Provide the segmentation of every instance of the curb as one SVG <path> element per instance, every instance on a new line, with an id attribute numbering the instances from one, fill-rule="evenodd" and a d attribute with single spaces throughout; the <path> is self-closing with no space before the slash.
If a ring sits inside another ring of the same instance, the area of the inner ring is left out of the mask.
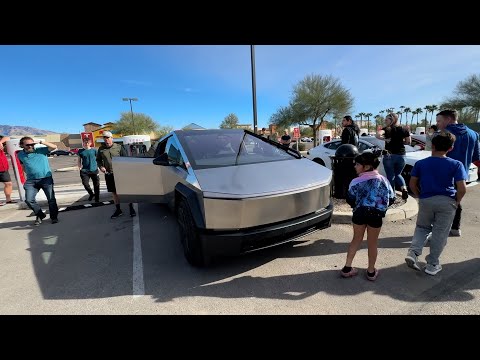
<path id="1" fill-rule="evenodd" d="M 75 167 L 70 167 L 62 168 L 54 170 L 54 172 L 66 172 L 71 171 L 78 170 L 78 167 L 74 166 Z"/>
<path id="2" fill-rule="evenodd" d="M 408 219 L 418 214 L 418 203 L 416 199 L 410 196 L 409 196 L 406 203 L 400 207 L 387 210 L 386 214 L 383 220 L 386 221 L 396 221 Z M 332 217 L 332 223 L 343 224 L 351 224 L 352 212 L 335 212 L 334 210 Z"/>

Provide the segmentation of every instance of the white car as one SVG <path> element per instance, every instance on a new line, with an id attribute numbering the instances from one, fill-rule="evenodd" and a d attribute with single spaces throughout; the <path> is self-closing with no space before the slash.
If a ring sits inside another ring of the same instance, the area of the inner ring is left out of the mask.
<path id="1" fill-rule="evenodd" d="M 306 157 L 313 161 L 330 169 L 332 169 L 331 160 L 330 156 L 335 156 L 336 149 L 343 144 L 340 139 L 337 139 L 315 147 L 309 150 Z M 416 161 L 423 159 L 427 157 L 431 156 L 431 151 L 417 150 L 416 148 L 406 145 L 406 153 L 405 158 L 406 164 L 402 174 L 408 186 L 411 171 Z M 376 146 L 383 149 L 384 147 L 383 141 L 374 137 L 369 137 L 369 142 L 364 139 L 368 137 L 360 137 L 359 144 L 357 147 L 360 154 L 366 150 L 372 150 Z M 467 183 L 479 180 L 478 179 L 478 167 L 471 163 L 469 170 Z M 386 175 L 383 166 L 383 162 L 381 162 L 378 170 L 382 175 Z"/>

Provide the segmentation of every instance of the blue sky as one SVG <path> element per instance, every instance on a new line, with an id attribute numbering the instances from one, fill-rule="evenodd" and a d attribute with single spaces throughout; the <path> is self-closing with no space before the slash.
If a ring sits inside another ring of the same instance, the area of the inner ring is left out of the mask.
<path id="1" fill-rule="evenodd" d="M 84 130 L 82 124 L 89 122 L 105 123 L 119 120 L 121 112 L 130 110 L 128 102 L 121 101 L 126 96 L 140 99 L 133 103 L 133 111 L 149 115 L 160 124 L 180 128 L 192 122 L 208 128 L 217 128 L 228 113 L 235 113 L 242 123 L 253 123 L 250 45 L 214 46 L 141 46 L 97 45 L 13 46 L 1 45 L 0 50 L 0 96 L 2 103 L 0 110 L 0 125 L 21 125 L 59 132 L 76 133 Z M 355 100 L 353 115 L 363 112 L 377 113 L 385 108 L 407 106 L 413 109 L 430 104 L 437 104 L 452 94 L 457 83 L 472 74 L 480 72 L 480 45 L 427 46 L 325 45 L 302 46 L 256 45 L 255 50 L 258 127 L 266 126 L 271 115 L 280 107 L 288 104 L 294 85 L 308 74 L 331 75 L 340 79 L 341 83 L 350 90 Z"/>

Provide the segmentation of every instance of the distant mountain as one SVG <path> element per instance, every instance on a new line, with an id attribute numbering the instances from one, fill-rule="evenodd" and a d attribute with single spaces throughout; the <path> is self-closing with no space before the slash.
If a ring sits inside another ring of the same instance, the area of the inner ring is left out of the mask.
<path id="1" fill-rule="evenodd" d="M 49 131 L 47 130 L 43 130 L 31 127 L 23 126 L 0 125 L 0 135 L 13 136 L 35 135 L 39 135 L 56 134 L 56 132 Z"/>

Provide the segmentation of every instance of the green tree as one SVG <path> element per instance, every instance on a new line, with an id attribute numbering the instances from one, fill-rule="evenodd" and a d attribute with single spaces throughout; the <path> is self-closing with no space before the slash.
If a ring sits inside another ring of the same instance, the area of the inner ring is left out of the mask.
<path id="1" fill-rule="evenodd" d="M 239 123 L 239 120 L 237 116 L 233 113 L 227 115 L 224 119 L 220 125 L 220 128 L 223 129 L 228 129 L 237 128 Z"/>
<path id="2" fill-rule="evenodd" d="M 408 124 L 408 113 L 412 111 L 411 110 L 409 107 L 404 107 L 403 111 L 405 114 L 405 122 L 407 126 Z"/>
<path id="3" fill-rule="evenodd" d="M 470 114 L 473 112 L 475 117 L 475 121 L 479 122 L 480 106 L 480 74 L 473 74 L 464 80 L 459 82 L 456 87 L 454 91 L 454 95 L 446 100 L 441 107 L 444 108 L 451 108 L 459 110 L 465 109 L 464 110 L 465 115 Z"/>
<path id="4" fill-rule="evenodd" d="M 270 124 L 286 127 L 297 124 L 308 126 L 312 129 L 314 138 L 315 145 L 317 132 L 324 120 L 347 113 L 351 110 L 354 100 L 348 89 L 344 88 L 341 84 L 339 80 L 331 76 L 324 76 L 312 74 L 307 76 L 294 86 L 293 92 L 288 106 L 279 108 L 279 110 L 270 117 Z"/>
<path id="5" fill-rule="evenodd" d="M 414 111 L 416 111 L 417 119 L 416 124 L 418 128 L 419 125 L 419 114 L 423 113 L 423 109 L 422 108 L 418 108 Z"/>
<path id="6" fill-rule="evenodd" d="M 114 123 L 113 128 L 115 132 L 123 135 L 148 134 L 152 132 L 156 132 L 160 129 L 159 124 L 154 121 L 151 117 L 142 113 L 133 113 L 133 121 L 131 112 L 122 112 L 121 115 L 120 120 Z"/>
<path id="7" fill-rule="evenodd" d="M 374 116 L 373 115 L 372 113 L 365 113 L 364 116 L 367 117 L 367 131 L 370 132 L 370 117 Z"/>
<path id="8" fill-rule="evenodd" d="M 155 131 L 155 137 L 160 139 L 161 138 L 172 131 L 173 131 L 173 127 L 169 126 L 159 126 L 158 130 Z"/>

